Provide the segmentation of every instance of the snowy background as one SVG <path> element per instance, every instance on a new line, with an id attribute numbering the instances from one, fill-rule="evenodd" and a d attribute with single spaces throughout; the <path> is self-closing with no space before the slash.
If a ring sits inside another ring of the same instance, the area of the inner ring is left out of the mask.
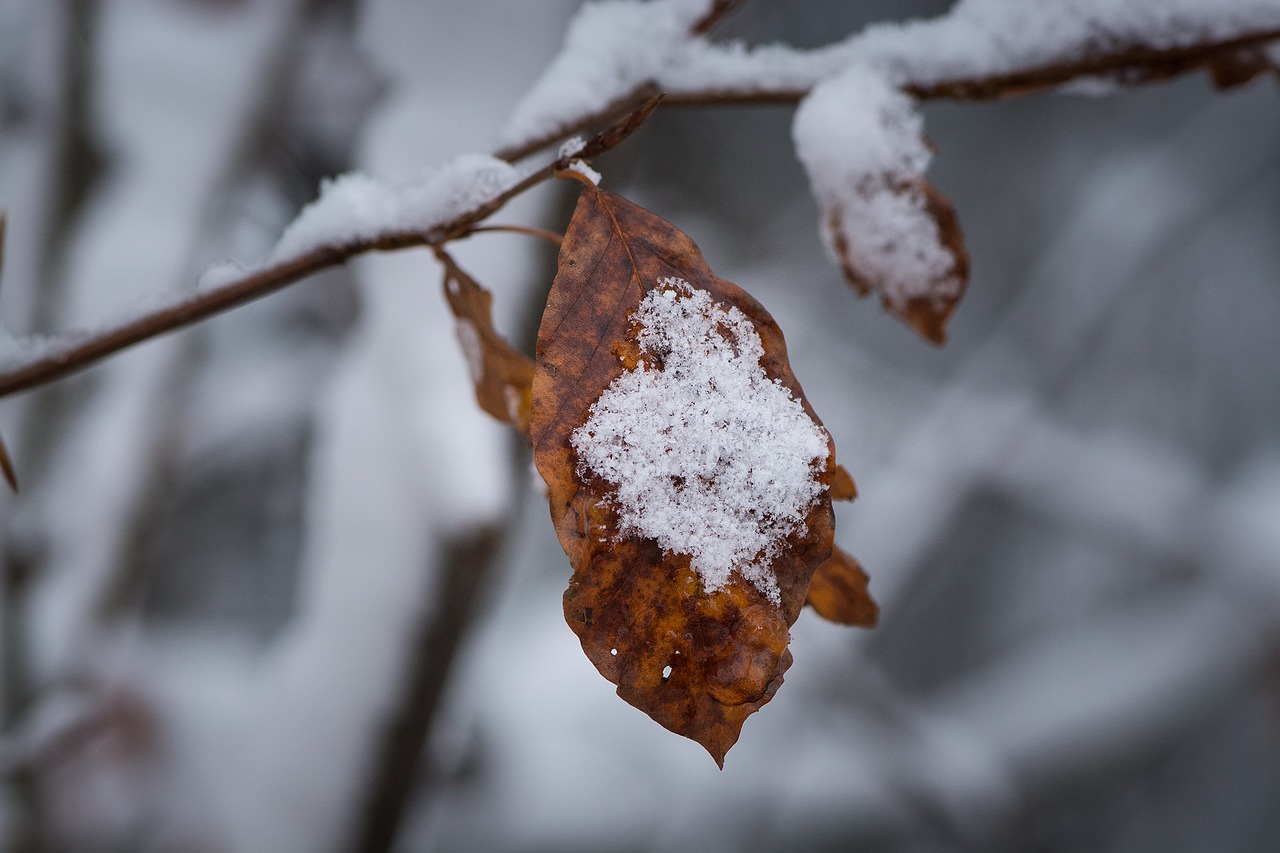
<path id="1" fill-rule="evenodd" d="M 0 770 L 0 835 L 8 849 L 215 851 L 381 849 L 395 791 L 408 791 L 396 850 L 849 850 L 1256 851 L 1280 848 L 1280 277 L 1280 103 L 1273 78 L 1220 94 L 1200 75 L 1100 98 L 1049 93 L 1000 103 L 925 105 L 925 132 L 938 148 L 929 175 L 956 205 L 973 259 L 972 281 L 941 350 L 926 345 L 872 301 L 856 299 L 822 249 L 808 178 L 793 149 L 790 107 L 662 108 L 624 146 L 594 162 L 604 182 L 690 233 L 717 272 L 760 298 L 787 333 L 793 367 L 861 489 L 858 502 L 838 508 L 838 542 L 867 566 L 883 620 L 873 632 L 845 629 L 804 613 L 793 631 L 794 664 L 778 697 L 750 720 L 721 773 L 698 745 L 670 734 L 613 695 L 564 623 L 559 600 L 569 574 L 518 438 L 478 411 L 428 252 L 366 257 L 199 327 L 146 344 L 59 385 L 0 401 L 0 427 L 24 482 L 20 498 L 0 493 Z M 557 53 L 576 2 L 357 0 L 0 0 L 0 203 L 8 212 L 0 319 L 16 335 L 96 326 L 196 284 L 210 263 L 259 261 L 325 178 L 355 168 L 386 182 L 409 181 L 461 153 L 493 151 L 518 100 Z M 717 28 L 716 36 L 815 48 L 878 21 L 944 13 L 947 2 L 753 2 Z M 521 235 L 479 235 L 456 247 L 460 262 L 495 293 L 499 325 L 529 348 L 555 252 Z M 521 198 L 495 219 L 564 230 L 573 189 L 549 185 Z M 430 729 L 421 756 L 396 737 L 408 719 Z"/>

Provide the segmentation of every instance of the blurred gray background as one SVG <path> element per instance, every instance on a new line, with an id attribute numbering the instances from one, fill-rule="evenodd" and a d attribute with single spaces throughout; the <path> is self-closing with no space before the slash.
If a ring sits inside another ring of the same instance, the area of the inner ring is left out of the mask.
<path id="1" fill-rule="evenodd" d="M 807 611 L 793 629 L 794 664 L 779 695 L 748 722 L 722 773 L 697 745 L 670 734 L 618 699 L 582 654 L 559 609 L 569 571 L 517 438 L 476 412 L 428 253 L 364 259 L 38 392 L 0 401 L 0 427 L 24 480 L 21 496 L 0 495 L 0 552 L 4 573 L 0 834 L 10 850 L 377 850 L 397 825 L 395 850 L 578 851 L 1263 851 L 1280 849 L 1280 146 L 1280 99 L 1272 76 L 1224 93 L 1198 75 L 1103 97 L 1048 93 L 994 104 L 926 104 L 926 131 L 939 150 L 929 175 L 957 208 L 972 257 L 972 279 L 945 348 L 933 349 L 846 286 L 818 243 L 815 206 L 790 142 L 790 107 L 665 108 L 597 166 L 606 185 L 667 218 L 695 239 L 714 268 L 761 299 L 786 332 L 795 371 L 861 489 L 858 502 L 838 508 L 838 542 L 868 567 L 883 622 L 869 633 L 826 624 Z M 194 285 L 211 262 L 257 262 L 324 178 L 353 168 L 401 181 L 465 151 L 490 151 L 505 116 L 556 51 L 576 3 L 312 0 L 0 0 L 0 204 L 9 212 L 0 320 L 15 335 L 97 326 Z M 874 22 L 945 13 L 947 2 L 749 2 L 716 32 L 723 38 L 817 47 Z M 518 235 L 492 235 L 458 246 L 460 261 L 495 293 L 500 326 L 529 349 L 555 252 Z M 495 218 L 562 230 L 572 208 L 571 188 L 544 187 Z"/>

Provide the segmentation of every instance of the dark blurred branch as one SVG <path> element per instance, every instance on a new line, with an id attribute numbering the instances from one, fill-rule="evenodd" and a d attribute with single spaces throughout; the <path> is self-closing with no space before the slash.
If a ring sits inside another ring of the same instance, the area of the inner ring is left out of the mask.
<path id="1" fill-rule="evenodd" d="M 361 812 L 346 849 L 358 853 L 382 853 L 391 849 L 407 802 L 420 780 L 425 748 L 460 644 L 470 625 L 486 581 L 493 568 L 501 536 L 501 527 L 486 528 L 446 545 L 441 556 L 443 575 L 425 606 L 409 664 L 402 678 L 403 692 L 383 730 L 382 742 L 377 747 L 369 781 L 358 789 L 365 792 Z"/>

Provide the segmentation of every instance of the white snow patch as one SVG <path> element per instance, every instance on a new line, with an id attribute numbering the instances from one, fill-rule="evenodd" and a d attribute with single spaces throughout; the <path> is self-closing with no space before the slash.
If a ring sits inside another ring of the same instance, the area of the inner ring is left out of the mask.
<path id="1" fill-rule="evenodd" d="M 950 79 L 994 76 L 1024 69 L 1075 61 L 1090 53 L 1138 45 L 1164 50 L 1211 40 L 1224 40 L 1280 26 L 1280 6 L 1273 0 L 1221 0 L 1212 4 L 1199 0 L 1066 0 L 1054 3 L 1019 0 L 960 0 L 947 15 L 932 20 L 872 26 L 846 44 L 860 61 L 869 61 L 896 72 L 901 79 L 923 84 Z"/>
<path id="2" fill-rule="evenodd" d="M 594 185 L 598 185 L 602 177 L 600 173 L 594 169 L 584 161 L 580 159 L 575 159 L 568 164 L 567 169 L 577 173 L 585 177 Z"/>
<path id="3" fill-rule="evenodd" d="M 458 157 L 442 168 L 404 185 L 392 186 L 362 173 L 352 172 L 323 182 L 319 199 L 307 206 L 287 228 L 269 258 L 269 263 L 280 263 L 325 245 L 340 246 L 372 238 L 383 233 L 401 231 L 426 231 L 495 198 L 521 180 L 521 173 L 508 163 L 486 155 L 466 154 Z"/>
<path id="4" fill-rule="evenodd" d="M 198 279 L 197 290 L 202 291 L 214 290 L 228 285 L 245 277 L 248 272 L 244 267 L 234 262 L 225 262 L 211 266 L 201 273 Z"/>
<path id="5" fill-rule="evenodd" d="M 561 52 L 513 111 L 501 137 L 503 144 L 514 145 L 563 127 L 569 120 L 598 112 L 632 91 L 639 83 L 657 78 L 663 68 L 680 61 L 681 47 L 695 39 L 689 32 L 711 7 L 711 0 L 656 0 L 652 2 L 617 1 L 585 4 L 571 23 Z"/>
<path id="6" fill-rule="evenodd" d="M 709 293 L 677 278 L 663 278 L 642 300 L 633 317 L 645 362 L 617 377 L 592 406 L 590 418 L 570 436 L 582 467 L 618 487 L 611 499 L 619 515 L 620 532 L 654 539 L 665 552 L 687 554 L 708 591 L 723 588 L 735 570 L 777 604 L 781 596 L 769 565 L 784 538 L 805 528 L 804 519 L 822 489 L 817 476 L 825 469 L 829 437 L 780 382 L 767 376 L 760 364 L 764 346 L 753 324 L 739 309 L 714 301 Z"/>
<path id="7" fill-rule="evenodd" d="M 563 159 L 573 157 L 580 153 L 584 148 L 586 143 L 583 137 L 575 135 L 569 138 L 562 143 L 558 152 L 558 157 Z"/>

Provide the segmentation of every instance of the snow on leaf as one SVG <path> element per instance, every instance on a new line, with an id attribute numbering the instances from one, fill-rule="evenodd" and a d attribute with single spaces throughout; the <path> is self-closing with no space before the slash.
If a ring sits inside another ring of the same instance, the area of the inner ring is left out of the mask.
<path id="1" fill-rule="evenodd" d="M 803 607 L 813 572 L 832 555 L 833 518 L 829 491 L 834 484 L 843 495 L 853 486 L 835 462 L 832 444 L 788 366 L 783 335 L 764 308 L 744 291 L 712 273 L 694 242 L 668 222 L 612 193 L 584 187 L 561 249 L 559 266 L 539 331 L 530 433 L 536 464 L 547 486 L 552 519 L 574 572 L 564 599 L 565 615 L 591 661 L 617 688 L 620 696 L 669 729 L 700 742 L 721 765 L 747 717 L 771 699 L 790 663 L 789 628 Z"/>
<path id="2" fill-rule="evenodd" d="M 933 343 L 945 341 L 945 324 L 967 284 L 968 260 L 954 212 L 948 202 L 923 178 L 931 155 L 922 135 L 922 123 L 910 100 L 879 73 L 854 65 L 838 76 L 817 86 L 803 101 L 794 119 L 793 136 L 821 210 L 823 241 L 859 295 L 878 294 L 886 309 Z"/>
<path id="3" fill-rule="evenodd" d="M 826 466 L 827 436 L 782 385 L 766 376 L 759 363 L 764 351 L 759 335 L 742 311 L 716 303 L 708 293 L 678 278 L 663 278 L 646 294 L 632 318 L 643 362 L 616 378 L 592 406 L 590 418 L 570 436 L 585 472 L 598 475 L 617 487 L 613 500 L 622 534 L 653 538 L 665 552 L 686 554 L 707 590 L 722 589 L 736 570 L 776 605 L 780 593 L 767 565 L 787 536 L 802 529 L 805 514 L 823 488 L 817 477 Z"/>

